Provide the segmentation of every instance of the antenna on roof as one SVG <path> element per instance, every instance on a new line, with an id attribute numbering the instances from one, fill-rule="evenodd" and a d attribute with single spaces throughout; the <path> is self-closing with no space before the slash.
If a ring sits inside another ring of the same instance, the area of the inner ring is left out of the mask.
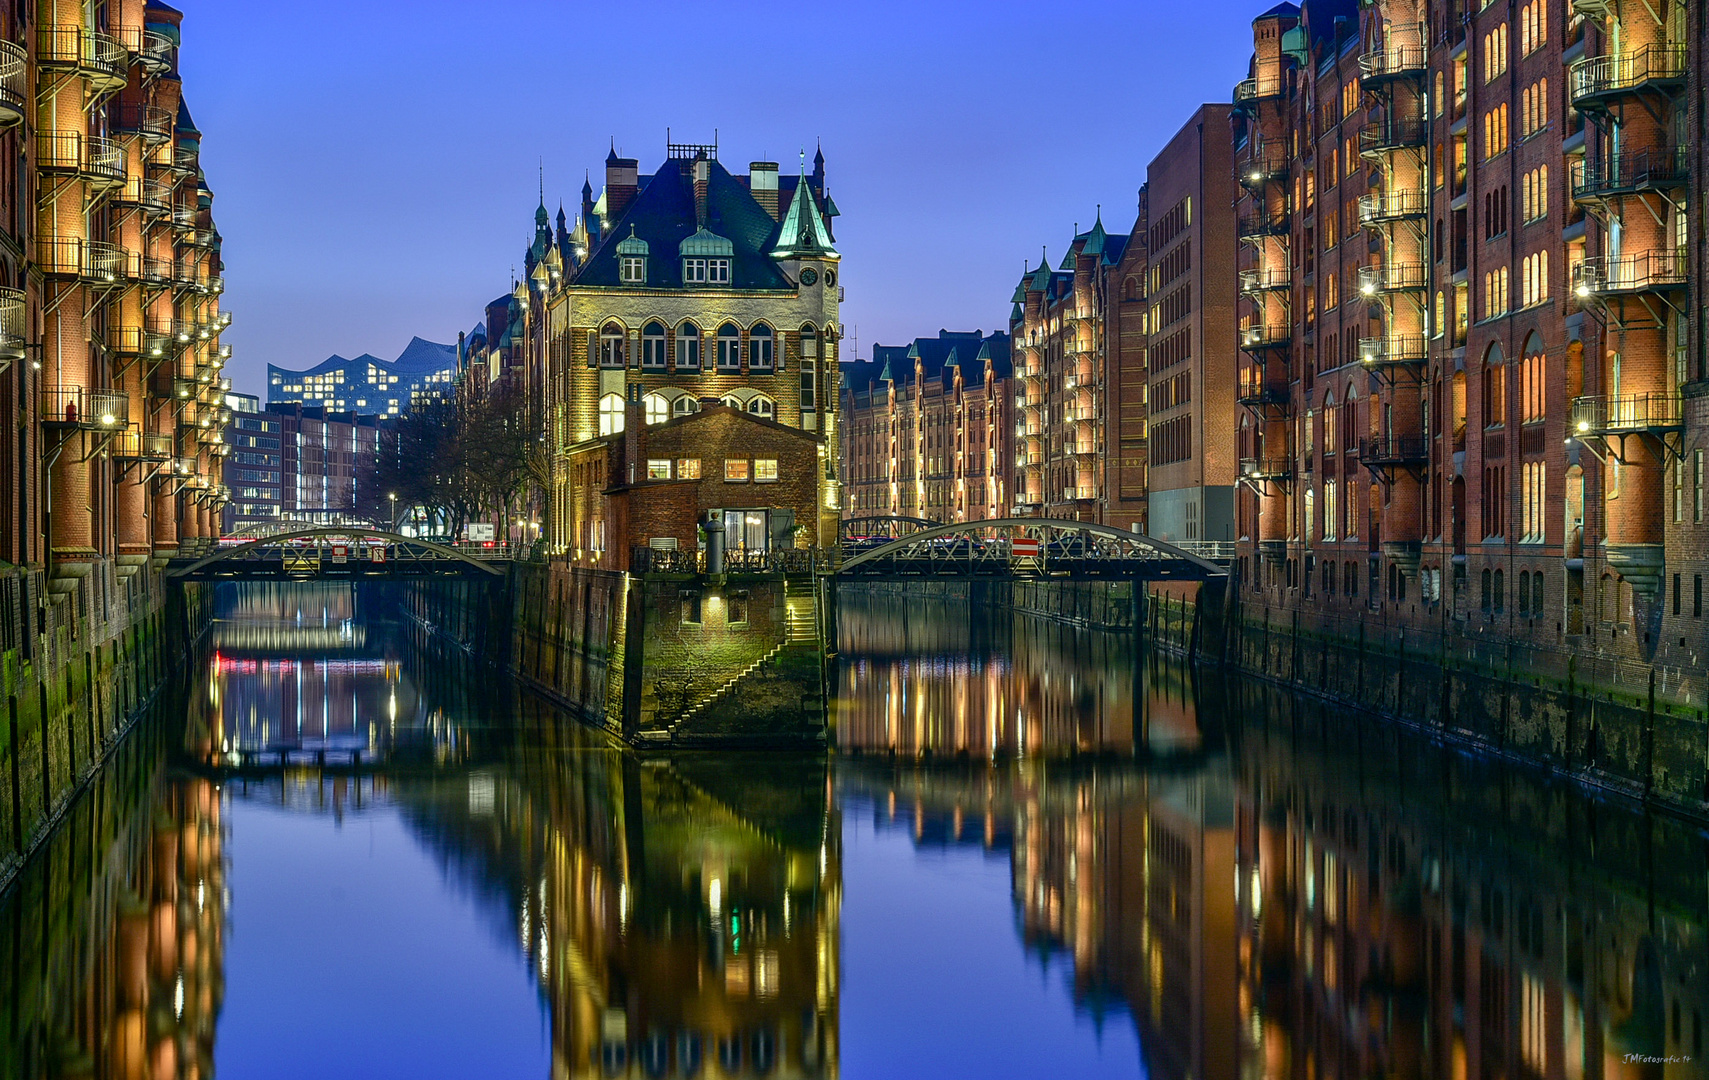
<path id="1" fill-rule="evenodd" d="M 539 182 L 540 200 L 542 206 L 544 203 L 543 178 L 543 155 L 539 160 Z"/>

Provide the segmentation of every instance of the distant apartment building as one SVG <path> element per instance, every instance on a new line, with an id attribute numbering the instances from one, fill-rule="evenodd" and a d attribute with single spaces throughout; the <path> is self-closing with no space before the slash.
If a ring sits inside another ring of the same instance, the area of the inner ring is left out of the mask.
<path id="1" fill-rule="evenodd" d="M 1248 285 L 1241 331 L 1241 577 L 1268 601 L 1323 610 L 1370 608 L 1401 620 L 1466 622 L 1537 643 L 1594 643 L 1596 648 L 1695 665 L 1704 647 L 1703 391 L 1706 377 L 1701 293 L 1702 237 L 1702 140 L 1687 128 L 1692 73 L 1703 71 L 1702 7 L 1671 0 L 1504 0 L 1476 5 L 1445 0 L 1317 0 L 1273 7 L 1256 20 L 1250 75 L 1235 91 L 1242 281 Z"/>
<path id="2" fill-rule="evenodd" d="M 1008 517 L 1012 489 L 1014 442 L 1010 339 L 1006 333 L 942 331 L 934 338 L 921 338 L 905 346 L 874 345 L 872 360 L 846 362 L 842 368 L 844 519 L 874 516 L 906 516 L 947 523 Z"/>
<path id="3" fill-rule="evenodd" d="M 297 370 L 268 365 L 268 403 L 299 403 L 335 411 L 382 415 L 399 415 L 422 401 L 442 398 L 451 392 L 460 365 L 457 346 L 436 344 L 415 336 L 395 360 L 385 361 L 366 353 L 350 360 L 336 354 L 309 369 Z"/>
<path id="4" fill-rule="evenodd" d="M 1111 402 L 1119 400 L 1118 386 L 1107 363 L 1105 318 L 1108 306 L 1109 268 L 1119 264 L 1128 238 L 1106 234 L 1100 215 L 1090 230 L 1076 234 L 1058 268 L 1051 269 L 1046 259 L 1025 275 L 1015 289 L 1009 328 L 1015 352 L 1015 469 L 1013 513 L 1102 523 L 1108 514 L 1110 498 L 1106 482 L 1105 433 Z"/>
<path id="5" fill-rule="evenodd" d="M 1209 103 L 1201 107 L 1149 164 L 1145 194 L 1145 234 L 1132 265 L 1124 258 L 1114 311 L 1125 320 L 1131 300 L 1140 299 L 1138 317 L 1145 340 L 1145 378 L 1147 533 L 1165 541 L 1234 540 L 1235 441 L 1236 295 L 1233 205 L 1236 193 L 1229 133 L 1231 108 Z M 1107 393 L 1105 448 L 1110 456 L 1126 436 L 1111 437 L 1125 420 L 1127 408 Z M 1106 506 L 1120 506 L 1120 490 L 1106 491 Z M 1106 368 L 1125 362 L 1119 351 L 1106 360 Z M 1124 385 L 1124 400 L 1138 395 Z M 1106 478 L 1120 467 L 1106 464 Z"/>
<path id="6" fill-rule="evenodd" d="M 386 493 L 380 490 L 379 471 L 381 418 L 290 403 L 269 403 L 264 409 L 253 395 L 230 395 L 233 415 L 225 434 L 230 450 L 225 466 L 225 484 L 232 496 L 225 510 L 225 532 L 232 534 L 277 526 L 282 522 L 301 523 L 305 526 L 352 524 L 390 526 L 391 512 Z"/>

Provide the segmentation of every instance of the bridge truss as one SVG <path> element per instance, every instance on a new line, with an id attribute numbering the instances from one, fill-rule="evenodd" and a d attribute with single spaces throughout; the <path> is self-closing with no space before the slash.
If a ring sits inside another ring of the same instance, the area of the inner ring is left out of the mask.
<path id="1" fill-rule="evenodd" d="M 222 547 L 199 558 L 176 558 L 168 565 L 167 577 L 178 580 L 304 580 L 318 578 L 380 578 L 440 576 L 504 576 L 504 566 L 514 555 L 507 547 L 452 547 L 381 530 L 344 527 L 318 527 L 280 533 Z"/>
<path id="2" fill-rule="evenodd" d="M 845 539 L 840 574 L 847 577 L 1058 578 L 1103 578 L 1157 581 L 1201 581 L 1227 576 L 1227 566 L 1187 550 L 1143 535 L 1096 524 L 1056 519 L 1010 518 L 926 527 L 878 544 Z"/>

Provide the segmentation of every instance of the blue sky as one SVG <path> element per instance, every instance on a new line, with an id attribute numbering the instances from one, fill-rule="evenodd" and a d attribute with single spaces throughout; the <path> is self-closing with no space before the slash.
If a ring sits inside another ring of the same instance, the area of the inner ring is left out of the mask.
<path id="1" fill-rule="evenodd" d="M 858 352 L 939 330 L 1001 327 L 1021 264 L 1046 246 L 1057 261 L 1076 222 L 1085 228 L 1100 202 L 1111 231 L 1129 229 L 1146 163 L 1202 100 L 1226 101 L 1250 51 L 1250 20 L 1266 5 L 1226 0 L 1026 3 L 863 0 L 860 4 L 719 2 L 586 5 L 558 0 L 415 0 L 303 0 L 287 5 L 177 0 L 185 14 L 182 70 L 223 237 L 236 388 L 260 392 L 267 362 L 305 367 L 333 353 L 395 356 L 413 334 L 446 342 L 479 320 L 482 304 L 505 291 L 530 236 L 542 160 L 549 206 L 574 208 L 585 171 L 593 168 L 596 192 L 610 138 L 649 173 L 663 157 L 667 126 L 679 141 L 720 141 L 724 163 L 739 172 L 754 158 L 791 163 L 822 140 L 844 258 L 844 323 L 855 330 Z"/>

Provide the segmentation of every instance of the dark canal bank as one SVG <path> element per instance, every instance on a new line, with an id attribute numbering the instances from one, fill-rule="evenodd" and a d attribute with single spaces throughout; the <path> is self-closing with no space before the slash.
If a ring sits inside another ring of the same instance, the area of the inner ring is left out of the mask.
<path id="1" fill-rule="evenodd" d="M 636 752 L 444 652 L 425 659 L 386 599 L 334 586 L 222 587 L 207 648 L 182 693 L 135 726 L 0 904 L 0 1077 L 540 1076 L 1017 1077 L 1700 1077 L 1709 1000 L 1709 839 L 1695 826 L 1536 771 L 1516 770 L 1256 680 L 1201 678 L 1131 648 L 1131 638 L 1024 616 L 995 621 L 952 599 L 844 598 L 831 753 Z"/>

